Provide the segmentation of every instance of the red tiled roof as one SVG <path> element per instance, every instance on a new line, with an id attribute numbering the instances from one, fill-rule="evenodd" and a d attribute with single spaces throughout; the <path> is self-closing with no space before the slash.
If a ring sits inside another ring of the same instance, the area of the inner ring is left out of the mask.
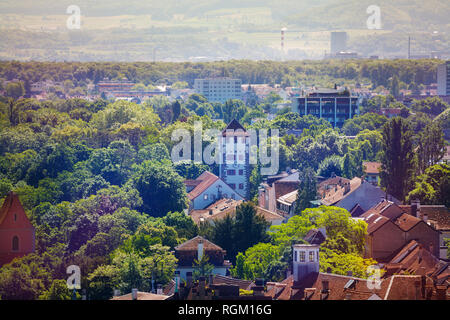
<path id="1" fill-rule="evenodd" d="M 203 240 L 203 247 L 205 251 L 224 251 L 222 248 L 206 239 L 200 236 L 197 236 L 181 244 L 176 247 L 175 248 L 176 251 L 192 251 L 197 250 L 199 242 Z"/>
<path id="2" fill-rule="evenodd" d="M 215 182 L 220 178 L 208 171 L 204 171 L 196 180 L 201 182 L 193 189 L 187 195 L 190 201 L 194 200 L 196 198 L 206 190 Z"/>
<path id="3" fill-rule="evenodd" d="M 440 268 L 439 260 L 419 243 L 413 239 L 407 244 L 385 265 L 385 269 L 387 269 L 389 274 L 409 273 L 409 274 L 422 275 L 430 275 L 434 273 L 439 266 Z"/>
<path id="4" fill-rule="evenodd" d="M 376 174 L 380 173 L 381 163 L 377 162 L 363 162 L 363 166 L 364 170 L 365 173 Z"/>
<path id="5" fill-rule="evenodd" d="M 450 212 L 448 208 L 443 205 L 424 205 L 420 204 L 420 212 L 423 214 L 427 214 L 429 222 L 434 225 L 437 230 L 450 230 Z M 405 212 L 411 215 L 412 214 L 410 205 L 400 205 L 399 207 Z"/>
<path id="6" fill-rule="evenodd" d="M 395 218 L 394 223 L 398 226 L 404 231 L 408 231 L 419 223 L 423 221 L 423 220 L 413 216 L 406 213 L 404 213 L 396 219 Z"/>

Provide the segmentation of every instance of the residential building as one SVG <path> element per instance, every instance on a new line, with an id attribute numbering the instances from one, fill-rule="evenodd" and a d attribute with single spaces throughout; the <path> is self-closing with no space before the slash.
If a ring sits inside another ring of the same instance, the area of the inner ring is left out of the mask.
<path id="1" fill-rule="evenodd" d="M 325 241 L 326 239 L 326 229 L 324 228 L 311 228 L 303 239 L 304 240 L 310 244 L 313 245 L 319 245 Z"/>
<path id="2" fill-rule="evenodd" d="M 98 92 L 108 92 L 127 91 L 131 91 L 132 87 L 134 87 L 135 83 L 125 79 L 119 80 L 121 81 L 104 79 L 103 81 L 99 81 L 96 86 Z"/>
<path id="3" fill-rule="evenodd" d="M 185 187 L 186 185 L 187 196 L 189 200 L 189 211 L 194 210 L 204 209 L 206 208 L 218 200 L 223 198 L 226 199 L 243 200 L 244 198 L 231 187 L 221 179 L 209 171 L 204 171 L 197 179 L 184 181 Z"/>
<path id="4" fill-rule="evenodd" d="M 215 221 L 223 219 L 227 216 L 234 217 L 236 213 L 236 209 L 243 201 L 241 200 L 225 199 L 221 199 L 209 206 L 205 209 L 201 210 L 192 210 L 189 214 L 196 224 L 207 222 L 214 224 Z M 275 225 L 279 225 L 284 222 L 285 218 L 278 214 L 257 206 L 256 207 L 257 215 L 261 215 L 264 219 L 270 223 L 270 226 Z"/>
<path id="5" fill-rule="evenodd" d="M 375 186 L 378 186 L 380 178 L 379 177 L 381 167 L 381 163 L 377 162 L 363 162 L 363 168 L 364 178 L 367 182 L 371 183 Z"/>
<path id="6" fill-rule="evenodd" d="M 200 236 L 197 236 L 175 247 L 175 256 L 178 260 L 178 266 L 176 270 L 179 274 L 180 278 L 188 282 L 191 282 L 194 269 L 194 260 L 200 261 L 205 253 L 208 257 L 210 262 L 214 267 L 212 274 L 226 276 L 227 272 L 231 265 L 229 261 L 224 259 L 227 252 L 215 244 Z"/>
<path id="7" fill-rule="evenodd" d="M 22 206 L 18 195 L 13 192 L 9 192 L 6 197 L 0 210 L 0 266 L 9 263 L 15 258 L 21 257 L 34 252 L 35 250 L 35 229 L 29 220 Z"/>
<path id="8" fill-rule="evenodd" d="M 412 205 L 399 205 L 400 208 L 405 212 L 412 215 L 418 215 L 435 229 L 439 232 L 439 245 L 440 251 L 438 257 L 444 260 L 448 260 L 447 253 L 448 245 L 446 245 L 444 239 L 450 239 L 450 211 L 446 206 L 442 205 L 426 205 L 420 204 L 420 202 L 416 200 Z"/>
<path id="9" fill-rule="evenodd" d="M 345 120 L 350 119 L 359 114 L 359 108 L 360 100 L 357 96 L 353 96 L 348 90 L 326 89 L 314 89 L 313 91 L 305 93 L 304 95 L 293 99 L 292 104 L 292 111 L 298 113 L 302 116 L 310 114 L 318 118 L 322 118 L 328 121 L 335 127 L 340 127 L 344 124 Z"/>
<path id="10" fill-rule="evenodd" d="M 195 79 L 194 84 L 194 88 L 195 92 L 204 96 L 208 101 L 213 102 L 218 102 L 223 103 L 230 99 L 242 99 L 242 90 L 241 88 L 242 82 L 240 79 L 236 79 L 224 77 L 218 78 Z"/>
<path id="11" fill-rule="evenodd" d="M 446 61 L 444 64 L 438 65 L 437 70 L 437 91 L 438 95 L 445 96 L 446 96 L 450 95 L 450 61 Z"/>
<path id="12" fill-rule="evenodd" d="M 438 299 L 445 300 L 448 293 L 448 271 L 437 270 L 432 275 L 408 275 L 404 274 L 382 277 L 377 285 L 374 285 L 373 280 L 353 276 L 352 272 L 348 272 L 347 275 L 332 274 L 329 268 L 326 273 L 320 272 L 319 245 L 297 245 L 293 245 L 293 274 L 288 276 L 283 282 L 267 282 L 265 296 L 275 300 L 417 300 Z"/>
<path id="13" fill-rule="evenodd" d="M 365 256 L 372 258 L 379 262 L 384 262 L 388 261 L 402 249 L 407 244 L 412 240 L 419 242 L 435 256 L 439 257 L 439 232 L 424 220 L 422 216 L 417 215 L 417 206 L 414 205 L 412 211 L 415 215 L 406 213 L 402 208 L 391 201 L 383 200 L 360 217 L 368 224 L 367 231 L 368 232 L 365 251 Z"/>
<path id="14" fill-rule="evenodd" d="M 249 159 L 250 137 L 249 133 L 245 129 L 238 121 L 233 119 L 222 132 L 221 138 L 219 142 L 222 149 L 222 160 L 219 166 L 220 178 L 243 198 L 248 199 L 250 194 L 249 186 L 250 168 Z"/>
<path id="15" fill-rule="evenodd" d="M 340 184 L 335 185 L 335 187 L 328 190 L 324 193 L 320 193 L 321 196 L 320 203 L 324 205 L 341 207 L 351 212 L 360 213 L 353 215 L 355 217 L 364 212 L 365 212 L 380 202 L 381 199 L 385 199 L 386 197 L 391 201 L 397 204 L 401 202 L 388 194 L 380 188 L 375 186 L 372 184 L 367 182 L 363 179 L 356 177 L 349 181 L 342 180 Z M 328 181 L 324 181 L 323 184 L 326 185 Z M 359 211 L 355 209 L 359 207 Z"/>

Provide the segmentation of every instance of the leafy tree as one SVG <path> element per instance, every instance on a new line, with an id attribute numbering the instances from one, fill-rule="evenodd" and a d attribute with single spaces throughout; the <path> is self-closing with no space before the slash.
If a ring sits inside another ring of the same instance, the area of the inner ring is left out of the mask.
<path id="1" fill-rule="evenodd" d="M 412 133 L 409 126 L 403 118 L 397 117 L 392 119 L 383 126 L 383 151 L 381 159 L 382 166 L 380 175 L 381 181 L 381 185 L 386 188 L 386 192 L 401 200 L 404 200 L 409 191 L 411 178 L 414 166 L 414 154 L 412 148 Z"/>
<path id="2" fill-rule="evenodd" d="M 141 165 L 135 167 L 135 171 L 131 179 L 131 182 L 139 192 L 143 200 L 143 211 L 147 212 L 154 216 L 162 216 L 171 211 L 182 211 L 186 206 L 187 201 L 186 196 L 186 192 L 183 180 L 168 163 L 162 163 L 154 161 L 144 161 Z"/>
<path id="3" fill-rule="evenodd" d="M 317 174 L 320 176 L 327 178 L 331 177 L 333 174 L 337 176 L 342 176 L 342 160 L 343 159 L 338 156 L 334 155 L 324 159 L 320 164 L 319 167 Z"/>
<path id="4" fill-rule="evenodd" d="M 50 289 L 46 291 L 41 295 L 39 296 L 39 300 L 71 300 L 74 293 L 70 291 L 67 286 L 66 280 L 62 280 L 56 279 L 52 282 Z"/>
<path id="5" fill-rule="evenodd" d="M 316 200 L 317 194 L 317 184 L 315 174 L 313 170 L 307 167 L 304 171 L 300 172 L 299 179 L 299 185 L 297 194 L 297 198 L 295 204 L 295 213 L 298 214 L 306 208 L 312 207 L 310 202 Z"/>
<path id="6" fill-rule="evenodd" d="M 199 260 L 195 259 L 194 262 L 193 267 L 193 271 L 192 276 L 194 280 L 198 280 L 201 277 L 208 277 L 212 272 L 214 268 L 214 265 L 210 264 L 209 261 L 209 257 L 205 254 L 203 254 L 201 259 Z"/>
<path id="7" fill-rule="evenodd" d="M 170 212 L 162 218 L 162 221 L 168 226 L 174 227 L 177 232 L 178 236 L 182 238 L 190 239 L 194 237 L 198 234 L 198 228 L 194 221 L 193 221 L 191 217 L 183 213 L 177 212 Z"/>

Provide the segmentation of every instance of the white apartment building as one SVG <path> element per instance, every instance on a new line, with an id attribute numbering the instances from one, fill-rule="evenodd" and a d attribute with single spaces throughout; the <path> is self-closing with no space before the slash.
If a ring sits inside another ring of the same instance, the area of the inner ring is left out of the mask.
<path id="1" fill-rule="evenodd" d="M 222 77 L 219 78 L 195 79 L 194 86 L 195 92 L 204 96 L 211 102 L 218 102 L 223 103 L 230 99 L 242 99 L 242 88 L 241 90 L 242 81 L 239 79 L 235 79 Z"/>
<path id="2" fill-rule="evenodd" d="M 446 95 L 450 95 L 450 61 L 446 61 L 446 63 L 439 65 L 437 69 L 437 94 L 442 96 Z"/>

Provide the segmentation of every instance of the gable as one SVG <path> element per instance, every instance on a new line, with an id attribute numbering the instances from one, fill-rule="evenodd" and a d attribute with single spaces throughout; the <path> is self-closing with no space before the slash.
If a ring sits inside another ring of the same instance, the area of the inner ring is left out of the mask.
<path id="1" fill-rule="evenodd" d="M 20 202 L 18 195 L 10 191 L 5 199 L 1 209 L 0 210 L 0 228 L 3 229 L 9 228 L 7 229 L 15 228 L 13 229 L 22 228 L 33 228 L 33 227 L 26 214 Z"/>

